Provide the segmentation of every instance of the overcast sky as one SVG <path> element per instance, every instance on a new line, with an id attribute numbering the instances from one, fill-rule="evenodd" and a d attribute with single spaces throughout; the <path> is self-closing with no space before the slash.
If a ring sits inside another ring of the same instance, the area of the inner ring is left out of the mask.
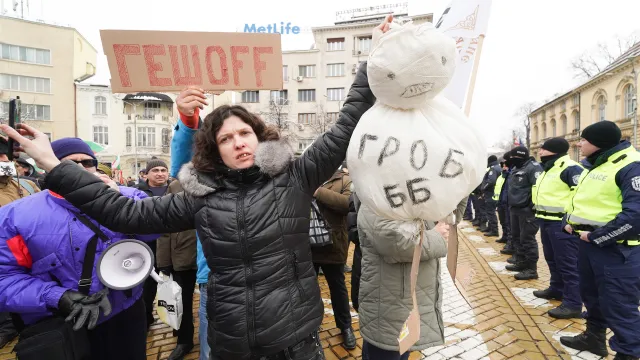
<path id="1" fill-rule="evenodd" d="M 470 118 L 479 124 L 489 143 L 508 137 L 517 120 L 513 114 L 522 103 L 530 101 L 541 102 L 557 93 L 568 90 L 578 84 L 569 67 L 571 59 L 602 41 L 607 41 L 618 35 L 627 35 L 640 28 L 637 20 L 640 13 L 640 0 L 585 1 L 581 0 L 493 0 L 488 32 L 484 44 Z M 177 30 L 188 31 L 241 31 L 245 23 L 263 24 L 289 22 L 302 28 L 333 25 L 336 11 L 366 6 L 402 2 L 402 0 L 351 0 L 349 6 L 345 0 L 307 0 L 255 1 L 249 6 L 246 1 L 188 0 L 31 0 L 31 16 L 75 27 L 102 53 L 99 29 Z M 409 0 L 409 15 L 434 13 L 434 21 L 438 20 L 449 0 Z M 308 49 L 313 41 L 310 33 L 283 36 L 283 49 Z M 87 82 L 108 84 L 109 75 L 105 57 L 99 54 L 98 75 Z"/>

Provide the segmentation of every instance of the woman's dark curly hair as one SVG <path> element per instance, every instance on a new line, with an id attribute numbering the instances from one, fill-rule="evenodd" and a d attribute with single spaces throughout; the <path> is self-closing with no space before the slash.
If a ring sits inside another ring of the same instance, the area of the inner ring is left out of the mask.
<path id="1" fill-rule="evenodd" d="M 192 161 L 195 169 L 202 172 L 214 172 L 216 167 L 223 164 L 216 141 L 216 136 L 223 124 L 225 120 L 232 116 L 236 116 L 251 127 L 255 133 L 259 142 L 280 140 L 280 135 L 277 129 L 266 124 L 261 118 L 239 105 L 222 105 L 206 116 L 201 129 L 195 135 L 193 160 Z"/>

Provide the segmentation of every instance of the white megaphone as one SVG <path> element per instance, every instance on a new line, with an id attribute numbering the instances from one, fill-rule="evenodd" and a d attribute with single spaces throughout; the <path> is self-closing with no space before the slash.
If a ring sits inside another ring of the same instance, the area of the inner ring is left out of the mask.
<path id="1" fill-rule="evenodd" d="M 96 268 L 97 274 L 102 284 L 111 289 L 118 290 L 125 290 L 133 288 L 139 285 L 143 282 L 150 276 L 161 284 L 161 279 L 154 269 L 154 255 L 150 247 L 142 241 L 130 239 L 118 241 L 109 246 L 102 254 L 99 260 Z"/>

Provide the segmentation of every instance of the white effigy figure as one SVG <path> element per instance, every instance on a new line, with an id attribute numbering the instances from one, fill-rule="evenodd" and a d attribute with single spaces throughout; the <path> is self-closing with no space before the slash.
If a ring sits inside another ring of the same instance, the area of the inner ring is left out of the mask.
<path id="1" fill-rule="evenodd" d="M 418 26 L 411 23 L 403 25 L 392 23 L 391 29 L 384 34 L 378 29 L 374 30 L 372 50 L 368 59 L 368 76 L 370 88 L 377 98 L 376 104 L 362 116 L 354 132 L 347 154 L 350 174 L 362 202 L 380 216 L 388 219 L 410 221 L 418 219 L 434 221 L 442 220 L 454 211 L 459 202 L 471 193 L 481 182 L 486 169 L 486 146 L 477 130 L 459 108 L 439 94 L 447 85 L 455 70 L 456 47 L 452 38 L 443 34 L 429 22 Z"/>

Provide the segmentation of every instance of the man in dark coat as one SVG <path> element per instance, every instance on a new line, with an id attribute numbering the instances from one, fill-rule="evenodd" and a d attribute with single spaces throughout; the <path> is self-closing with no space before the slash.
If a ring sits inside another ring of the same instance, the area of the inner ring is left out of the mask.
<path id="1" fill-rule="evenodd" d="M 323 218 L 328 224 L 331 229 L 331 236 L 332 244 L 322 247 L 312 247 L 312 253 L 314 266 L 317 272 L 321 267 L 329 287 L 332 306 L 337 327 L 341 330 L 343 338 L 343 346 L 348 349 L 356 349 L 356 339 L 353 333 L 348 294 L 345 282 L 345 278 L 343 269 L 346 263 L 349 245 L 346 224 L 346 217 L 349 211 L 349 198 L 351 194 L 351 181 L 347 173 L 347 169 L 344 165 L 337 172 L 318 189 L 315 195 L 318 206 Z"/>

